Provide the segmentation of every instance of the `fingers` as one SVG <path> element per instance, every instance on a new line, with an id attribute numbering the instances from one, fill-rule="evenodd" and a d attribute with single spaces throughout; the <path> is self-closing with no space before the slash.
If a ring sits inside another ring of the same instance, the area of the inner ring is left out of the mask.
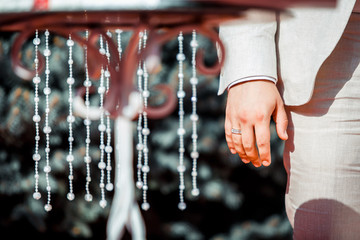
<path id="1" fill-rule="evenodd" d="M 270 141 L 270 130 L 268 121 L 267 121 L 260 124 L 255 127 L 255 133 L 256 139 L 259 155 L 261 161 L 264 166 L 269 166 L 271 162 L 271 158 Z"/>
<path id="2" fill-rule="evenodd" d="M 247 159 L 251 161 L 255 167 L 259 167 L 261 166 L 261 162 L 259 158 L 258 151 L 257 152 L 254 130 L 253 126 L 248 124 L 249 125 L 246 125 L 242 126 L 242 134 L 241 139 L 242 137 L 242 142 L 243 148 L 246 154 Z M 234 133 L 233 135 L 233 140 L 234 138 Z"/>
<path id="3" fill-rule="evenodd" d="M 248 163 L 250 162 L 243 147 L 242 140 L 242 134 L 236 134 L 232 133 L 232 135 L 231 135 L 233 143 L 235 147 L 235 149 L 242 161 L 247 164 Z M 239 126 L 234 125 L 232 126 L 236 126 L 232 128 L 239 129 L 240 131 L 241 127 Z"/>
<path id="4" fill-rule="evenodd" d="M 231 123 L 229 121 L 225 121 L 225 136 L 228 147 L 232 154 L 236 154 L 237 152 L 234 145 L 232 138 L 231 127 Z"/>
<path id="5" fill-rule="evenodd" d="M 273 118 L 276 124 L 276 128 L 278 136 L 283 140 L 287 140 L 288 138 L 287 132 L 286 132 L 288 124 L 288 120 L 287 116 L 283 103 L 278 103 L 275 109 L 273 114 Z"/>

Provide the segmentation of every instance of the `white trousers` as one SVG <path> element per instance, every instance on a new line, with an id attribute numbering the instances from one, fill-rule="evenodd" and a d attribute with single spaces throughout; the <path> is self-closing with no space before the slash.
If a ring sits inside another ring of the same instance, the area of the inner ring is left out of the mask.
<path id="1" fill-rule="evenodd" d="M 307 239 L 337 239 L 341 240 L 360 239 L 360 63 L 360 14 L 353 13 L 342 37 L 333 52 L 321 67 L 317 77 L 313 96 L 310 102 L 302 106 L 296 107 L 287 107 L 289 122 L 288 132 L 289 138 L 285 144 L 284 157 L 284 163 L 288 176 L 288 183 L 285 198 L 287 215 L 294 229 L 294 239 L 298 240 Z"/>

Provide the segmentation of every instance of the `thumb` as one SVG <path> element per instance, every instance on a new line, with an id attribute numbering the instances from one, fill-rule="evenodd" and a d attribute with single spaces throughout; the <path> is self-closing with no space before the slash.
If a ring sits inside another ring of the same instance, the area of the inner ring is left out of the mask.
<path id="1" fill-rule="evenodd" d="M 280 139 L 285 140 L 289 139 L 288 138 L 287 131 L 288 121 L 287 116 L 283 103 L 277 103 L 276 109 L 275 110 L 273 114 L 273 118 L 276 124 L 276 127 L 277 133 Z"/>

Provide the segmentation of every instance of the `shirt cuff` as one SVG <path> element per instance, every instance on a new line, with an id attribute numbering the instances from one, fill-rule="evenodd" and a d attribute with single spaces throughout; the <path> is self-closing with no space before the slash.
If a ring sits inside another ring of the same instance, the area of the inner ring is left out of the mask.
<path id="1" fill-rule="evenodd" d="M 228 85 L 227 90 L 228 90 L 233 86 L 243 82 L 257 80 L 267 80 L 273 82 L 275 84 L 277 83 L 277 79 L 274 78 L 269 76 L 264 76 L 260 75 L 258 76 L 253 76 L 241 78 L 239 79 L 234 81 Z"/>

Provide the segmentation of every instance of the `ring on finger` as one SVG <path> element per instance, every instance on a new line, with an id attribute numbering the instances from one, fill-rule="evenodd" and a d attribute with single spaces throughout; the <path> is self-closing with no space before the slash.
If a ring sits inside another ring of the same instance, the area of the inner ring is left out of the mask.
<path id="1" fill-rule="evenodd" d="M 242 134 L 241 129 L 236 129 L 232 128 L 231 131 L 231 133 L 241 135 Z"/>

